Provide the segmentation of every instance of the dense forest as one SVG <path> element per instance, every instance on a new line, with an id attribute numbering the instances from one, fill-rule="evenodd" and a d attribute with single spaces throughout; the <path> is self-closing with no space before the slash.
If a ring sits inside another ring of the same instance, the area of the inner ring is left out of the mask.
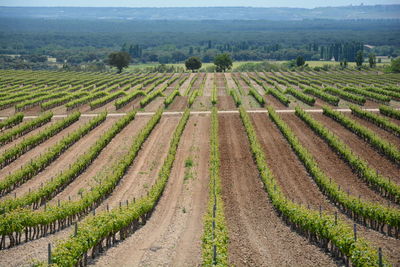
<path id="1" fill-rule="evenodd" d="M 298 21 L 240 20 L 133 20 L 85 19 L 21 18 L 0 16 L 0 55 L 18 55 L 17 57 L 7 58 L 0 56 L 0 65 L 4 68 L 47 68 L 46 57 L 51 57 L 59 63 L 73 65 L 87 63 L 102 64 L 109 53 L 113 51 L 125 51 L 131 54 L 134 63 L 156 62 L 161 63 L 179 63 L 191 56 L 198 56 L 204 62 L 211 62 L 218 53 L 228 52 L 235 61 L 291 60 L 301 56 L 308 60 L 340 60 L 354 61 L 356 53 L 367 45 L 371 48 L 365 53 L 395 57 L 400 55 L 400 19 L 343 20 L 309 19 Z"/>

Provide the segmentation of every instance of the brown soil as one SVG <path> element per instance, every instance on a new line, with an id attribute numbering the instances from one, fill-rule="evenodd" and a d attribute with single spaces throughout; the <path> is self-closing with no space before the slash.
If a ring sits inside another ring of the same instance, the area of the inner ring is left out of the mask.
<path id="1" fill-rule="evenodd" d="M 219 130 L 220 142 L 222 193 L 230 241 L 228 250 L 230 264 L 238 266 L 332 266 L 337 264 L 317 247 L 311 244 L 304 238 L 291 231 L 289 227 L 285 225 L 277 215 L 269 200 L 267 193 L 263 189 L 262 182 L 258 176 L 258 172 L 251 155 L 245 131 L 237 114 L 226 114 L 219 117 L 220 125 Z"/>
<path id="2" fill-rule="evenodd" d="M 187 78 L 186 81 L 180 86 L 179 90 L 181 95 L 183 96 L 187 89 L 191 81 L 191 80 L 195 78 L 196 74 L 192 73 L 193 74 L 189 74 L 188 80 Z"/>
<path id="3" fill-rule="evenodd" d="M 181 111 L 185 110 L 185 109 L 188 105 L 188 97 L 186 96 L 176 96 L 173 102 L 169 105 L 168 110 L 171 111 Z"/>
<path id="4" fill-rule="evenodd" d="M 368 121 L 368 120 L 363 119 L 351 114 L 347 113 L 345 113 L 348 117 L 355 121 L 364 126 L 375 133 L 380 137 L 385 140 L 393 144 L 399 149 L 400 149 L 400 138 L 388 131 L 387 131 L 373 123 Z"/>
<path id="5" fill-rule="evenodd" d="M 332 178 L 335 182 L 341 185 L 344 190 L 348 188 L 350 189 L 350 193 L 357 196 L 360 195 L 364 198 L 370 200 L 376 199 L 377 202 L 382 203 L 387 203 L 384 199 L 381 200 L 354 175 L 351 170 L 329 147 L 322 139 L 315 135 L 313 131 L 301 120 L 295 114 L 281 114 L 281 116 L 289 126 L 298 138 L 303 146 L 313 155 L 318 164 L 321 169 L 327 176 Z M 392 238 L 358 224 L 357 223 L 357 228 L 361 236 L 365 238 L 377 247 L 383 247 L 384 255 L 393 263 L 400 262 L 400 240 Z M 355 223 L 350 219 L 342 215 L 342 219 L 346 220 L 350 224 Z M 335 210 L 335 207 L 330 208 Z"/>
<path id="6" fill-rule="evenodd" d="M 107 129 L 111 128 L 116 121 L 117 120 L 113 118 L 109 118 L 104 122 L 98 126 L 89 133 L 83 137 L 77 142 L 69 148 L 57 159 L 44 170 L 31 179 L 8 194 L 2 199 L 13 197 L 15 193 L 17 196 L 21 196 L 29 192 L 29 190 L 36 190 L 40 187 L 42 183 L 45 184 L 50 181 L 51 177 L 56 177 L 59 173 L 67 169 L 70 165 L 74 163 L 78 157 L 85 153 L 97 140 Z"/>
<path id="7" fill-rule="evenodd" d="M 111 141 L 102 151 L 100 154 L 87 169 L 60 193 L 56 197 L 51 200 L 51 204 L 56 204 L 58 200 L 64 201 L 69 199 L 70 196 L 72 201 L 80 198 L 79 193 L 80 190 L 90 190 L 90 187 L 98 184 L 97 180 L 102 179 L 111 171 L 110 168 L 117 160 L 127 152 L 134 137 L 136 135 L 149 119 L 148 117 L 137 117 L 129 124 L 115 137 Z"/>
<path id="8" fill-rule="evenodd" d="M 118 185 L 114 190 L 111 196 L 99 206 L 98 210 L 105 210 L 108 204 L 110 208 L 118 207 L 120 202 L 125 204 L 127 199 L 130 203 L 134 198 L 138 198 L 146 194 L 149 188 L 153 185 L 157 178 L 158 173 L 167 154 L 171 138 L 174 130 L 180 118 L 176 116 L 170 116 L 162 118 L 142 147 L 134 162 Z"/>
<path id="9" fill-rule="evenodd" d="M 39 145 L 32 149 L 28 151 L 22 155 L 14 161 L 0 170 L 0 179 L 4 179 L 8 174 L 13 172 L 18 169 L 29 161 L 39 156 L 47 151 L 51 147 L 61 140 L 63 138 L 76 130 L 87 122 L 87 118 L 81 118 L 80 120 L 74 123 L 54 136 L 53 136 Z"/>
<path id="10" fill-rule="evenodd" d="M 201 266 L 201 238 L 203 227 L 203 216 L 206 209 L 208 190 L 209 123 L 209 117 L 196 115 L 190 118 L 182 137 L 168 184 L 151 218 L 143 227 L 130 237 L 115 247 L 110 249 L 96 261 L 96 266 Z M 192 158 L 195 163 L 193 170 L 193 178 L 184 179 L 186 174 L 185 162 L 188 157 Z"/>
<path id="11" fill-rule="evenodd" d="M 57 245 L 57 241 L 61 239 L 65 239 L 73 233 L 73 227 L 70 227 L 63 230 L 52 235 L 47 236 L 30 242 L 21 244 L 21 245 L 4 250 L 0 250 L 0 266 L 9 267 L 31 267 L 35 262 L 39 260 L 47 263 L 48 252 L 47 248 L 49 243 L 51 244 L 53 249 Z"/>
<path id="12" fill-rule="evenodd" d="M 328 203 L 326 198 L 320 191 L 318 187 L 313 181 L 306 170 L 293 151 L 288 143 L 274 123 L 269 119 L 267 114 L 251 114 L 252 121 L 263 149 L 266 156 L 267 163 L 282 189 L 284 194 L 296 202 L 306 205 L 310 205 L 310 208 L 317 209 L 321 204 L 325 211 L 326 210 L 333 211 L 332 206 Z"/>
<path id="13" fill-rule="evenodd" d="M 236 107 L 235 102 L 234 102 L 232 97 L 230 96 L 218 96 L 217 104 L 218 110 L 232 110 L 236 109 Z"/>
<path id="14" fill-rule="evenodd" d="M 214 73 L 207 73 L 206 76 L 206 80 L 205 85 L 203 91 L 203 96 L 211 97 L 213 87 L 214 81 L 213 83 L 214 77 Z"/>
<path id="15" fill-rule="evenodd" d="M 384 156 L 380 154 L 366 142 L 353 133 L 342 126 L 337 122 L 330 118 L 322 114 L 313 114 L 313 117 L 322 123 L 352 149 L 352 151 L 368 162 L 369 165 L 374 168 L 380 173 L 385 176 L 390 177 L 394 181 L 400 184 L 399 167 Z"/>
<path id="16" fill-rule="evenodd" d="M 303 121 L 293 114 L 281 114 L 281 116 L 291 128 L 302 143 L 314 156 L 320 168 L 339 185 L 341 186 L 341 189 L 357 197 L 361 195 L 361 198 L 379 203 L 386 203 L 387 200 L 368 187 L 363 181 L 354 174 L 349 166 L 325 143 L 323 139 L 316 135 Z"/>
<path id="17" fill-rule="evenodd" d="M 267 94 L 265 98 L 266 100 L 266 104 L 271 106 L 275 108 L 276 109 L 286 109 L 290 108 L 288 107 L 283 104 L 277 99 L 272 95 L 268 94 L 268 96 Z"/>
<path id="18" fill-rule="evenodd" d="M 153 112 L 157 111 L 160 107 L 160 106 L 164 106 L 164 103 L 165 97 L 158 96 L 145 106 L 144 109 L 145 112 Z"/>
<path id="19" fill-rule="evenodd" d="M 56 122 L 60 120 L 61 119 L 56 118 L 54 119 L 53 119 L 49 122 L 45 124 L 40 127 L 29 132 L 24 135 L 21 136 L 9 143 L 5 144 L 4 145 L 0 147 L 0 154 L 4 153 L 5 151 L 19 143 L 22 142 L 23 139 L 30 137 L 39 133 L 40 132 L 41 132 L 46 128 L 52 125 Z M 8 131 L 4 131 L 4 133 L 6 132 Z M 22 123 L 25 123 L 25 119 L 24 122 Z"/>

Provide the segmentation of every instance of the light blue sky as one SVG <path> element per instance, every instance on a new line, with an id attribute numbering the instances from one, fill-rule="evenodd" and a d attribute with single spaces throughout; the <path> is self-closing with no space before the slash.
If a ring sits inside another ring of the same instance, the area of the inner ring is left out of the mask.
<path id="1" fill-rule="evenodd" d="M 309 8 L 327 6 L 343 6 L 352 4 L 355 5 L 360 5 L 362 2 L 364 5 L 387 4 L 400 4 L 400 0 L 383 0 L 379 1 L 375 0 L 364 0 L 360 1 L 348 0 L 331 0 L 327 1 L 315 0 L 305 0 L 301 1 L 295 0 L 254 0 L 250 1 L 240 0 L 162 0 L 0 0 L 0 6 L 86 6 L 99 7 L 103 6 L 116 7 L 184 7 L 213 6 L 243 6 L 266 7 L 300 7 Z"/>

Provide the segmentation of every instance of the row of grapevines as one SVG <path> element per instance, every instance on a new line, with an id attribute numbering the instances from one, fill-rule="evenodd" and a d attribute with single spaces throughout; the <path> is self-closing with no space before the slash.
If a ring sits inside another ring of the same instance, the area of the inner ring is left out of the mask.
<path id="1" fill-rule="evenodd" d="M 307 149 L 303 147 L 298 139 L 287 124 L 282 120 L 271 107 L 268 112 L 270 116 L 287 140 L 293 149 L 320 189 L 331 201 L 346 213 L 374 229 L 381 231 L 384 225 L 399 229 L 400 225 L 400 214 L 399 210 L 391 208 L 387 208 L 380 204 L 363 201 L 356 197 L 348 195 L 347 193 L 339 189 L 340 187 L 325 174 L 319 167 L 315 159 Z M 301 114 L 301 116 L 309 116 L 305 111 L 298 107 L 296 107 L 296 114 Z"/>
<path id="2" fill-rule="evenodd" d="M 31 94 L 25 96 L 17 97 L 10 99 L 5 100 L 0 102 L 0 109 L 5 109 L 11 107 L 15 104 L 21 102 L 39 97 L 45 96 L 47 94 L 42 92 L 41 93 L 37 93 Z"/>
<path id="3" fill-rule="evenodd" d="M 340 220 L 335 221 L 334 216 L 308 209 L 287 199 L 281 190 L 279 185 L 275 179 L 272 173 L 267 165 L 264 152 L 259 142 L 253 126 L 247 113 L 242 106 L 239 111 L 246 130 L 252 152 L 266 190 L 267 191 L 273 205 L 279 213 L 285 220 L 290 222 L 294 228 L 307 236 L 317 236 L 316 240 L 320 240 L 325 249 L 339 250 L 352 264 L 352 266 L 378 266 L 378 254 L 366 241 L 361 238 L 354 239 L 353 232 L 351 228 L 345 223 Z"/>
<path id="4" fill-rule="evenodd" d="M 241 99 L 237 92 L 233 89 L 232 88 L 229 92 L 229 93 L 232 97 L 237 107 L 239 107 L 241 104 Z"/>
<path id="5" fill-rule="evenodd" d="M 271 88 L 265 88 L 269 94 L 271 94 L 276 98 L 283 104 L 286 106 L 289 106 L 290 102 L 290 101 L 282 92 L 275 88 L 269 87 Z"/>
<path id="6" fill-rule="evenodd" d="M 10 163 L 19 157 L 26 152 L 40 144 L 49 138 L 60 132 L 62 130 L 78 120 L 80 116 L 79 111 L 70 115 L 66 118 L 62 120 L 55 123 L 44 130 L 35 135 L 29 137 L 25 139 L 21 142 L 7 150 L 0 156 L 0 168 L 2 168 Z"/>
<path id="7" fill-rule="evenodd" d="M 343 90 L 331 87 L 328 87 L 324 88 L 324 90 L 329 93 L 336 95 L 343 99 L 360 105 L 364 105 L 366 101 L 365 97 L 356 95 L 343 91 Z"/>
<path id="8" fill-rule="evenodd" d="M 261 94 L 259 93 L 258 92 L 254 87 L 250 86 L 249 89 L 249 95 L 252 95 L 261 106 L 264 106 L 265 104 L 265 100 Z"/>
<path id="9" fill-rule="evenodd" d="M 149 191 L 148 195 L 130 204 L 122 209 L 117 208 L 109 212 L 103 212 L 95 216 L 89 217 L 81 223 L 76 234 L 72 235 L 67 239 L 61 242 L 54 250 L 53 259 L 54 263 L 61 266 L 72 266 L 78 264 L 90 249 L 100 250 L 99 244 L 101 245 L 104 239 L 119 232 L 124 239 L 131 232 L 135 231 L 137 227 L 132 227 L 142 218 L 148 218 L 158 202 L 164 190 L 170 175 L 181 136 L 191 113 L 186 109 L 174 133 L 169 149 L 168 154 L 162 166 L 156 181 Z M 115 180 L 119 180 L 133 161 L 137 153 L 137 144 L 135 143 L 129 156 L 123 159 L 117 166 L 115 173 Z"/>
<path id="10" fill-rule="evenodd" d="M 108 114 L 104 112 L 61 140 L 53 146 L 46 152 L 25 165 L 18 170 L 10 174 L 0 181 L 0 195 L 4 195 L 39 173 L 48 166 L 62 154 L 66 150 L 89 132 L 100 124 L 105 121 Z M 34 195 L 41 195 L 34 192 L 30 192 L 22 197 L 8 200 L 0 203 L 0 210 L 7 212 L 10 210 L 36 202 L 39 198 Z M 50 193 L 46 185 L 39 190 L 47 193 L 46 194 Z"/>
<path id="11" fill-rule="evenodd" d="M 46 101 L 54 99 L 61 98 L 67 95 L 67 93 L 63 92 L 64 93 L 59 93 L 47 95 L 33 99 L 25 101 L 14 106 L 17 111 L 21 111 L 31 107 L 39 104 Z"/>
<path id="12" fill-rule="evenodd" d="M 51 119 L 53 115 L 52 113 L 44 113 L 39 117 L 35 119 L 26 122 L 0 135 L 0 145 L 3 145 L 10 142 L 23 135 L 49 122 Z"/>
<path id="13" fill-rule="evenodd" d="M 371 100 L 375 101 L 384 102 L 388 102 L 390 101 L 390 97 L 388 97 L 388 96 L 375 93 L 358 88 L 354 87 L 347 87 L 343 88 L 344 91 L 351 92 L 366 97 Z"/>
<path id="14" fill-rule="evenodd" d="M 12 94 L 6 93 L 6 94 L 1 96 L 0 98 L 0 102 L 11 99 L 16 98 L 23 97 L 28 95 L 28 93 L 24 92 L 17 92 L 19 93 Z"/>
<path id="15" fill-rule="evenodd" d="M 206 215 L 204 217 L 204 231 L 202 239 L 202 258 L 203 266 L 228 266 L 228 241 L 229 243 L 228 231 L 225 219 L 224 212 L 223 202 L 221 194 L 220 167 L 219 138 L 218 131 L 218 118 L 217 109 L 213 107 L 211 115 L 210 147 L 210 167 L 209 196 L 208 206 Z"/>
<path id="16" fill-rule="evenodd" d="M 175 97 L 180 95 L 180 93 L 179 89 L 175 89 L 170 95 L 168 95 L 164 101 L 165 106 L 167 107 L 172 103 L 175 98 Z"/>
<path id="17" fill-rule="evenodd" d="M 76 219 L 89 211 L 99 204 L 105 197 L 109 195 L 117 184 L 119 180 L 115 180 L 116 174 L 121 175 L 117 178 L 121 178 L 123 174 L 119 168 L 119 163 L 112 167 L 114 175 L 107 177 L 107 179 L 86 194 L 80 200 L 64 202 L 54 206 L 47 206 L 45 210 L 32 211 L 31 209 L 18 209 L 7 213 L 0 218 L 0 233 L 3 237 L 8 236 L 10 237 L 11 246 L 16 245 L 21 242 L 18 238 L 21 232 L 25 230 L 30 234 L 26 237 L 26 241 L 35 239 L 46 235 L 50 231 L 55 231 L 54 225 L 57 223 L 59 230 L 69 225 Z M 90 150 L 82 156 L 72 165 L 67 174 L 58 177 L 46 186 L 54 191 L 63 189 L 56 189 L 57 185 L 65 185 L 70 181 L 81 173 L 90 165 L 100 152 L 111 140 L 118 133 L 135 118 L 136 111 L 131 111 L 115 123 L 110 130 L 108 130 Z M 133 153 L 137 153 L 144 141 L 158 122 L 161 117 L 163 110 L 160 110 L 153 116 L 135 139 L 133 148 L 137 149 Z M 127 160 L 129 157 L 121 157 L 122 161 Z"/>
<path id="18" fill-rule="evenodd" d="M 130 93 L 126 95 L 126 96 L 116 100 L 114 104 L 117 110 L 118 109 L 119 109 L 126 105 L 130 102 L 134 100 L 135 99 L 140 96 L 144 96 L 146 95 L 145 92 L 139 90 L 135 90 Z"/>
<path id="19" fill-rule="evenodd" d="M 394 162 L 400 165 L 400 151 L 392 144 L 383 139 L 377 135 L 372 131 L 353 120 L 349 118 L 342 113 L 334 110 L 328 107 L 323 107 L 323 114 L 330 117 L 348 129 L 353 132 L 364 140 L 366 140 L 371 145 Z"/>
<path id="20" fill-rule="evenodd" d="M 386 118 L 378 115 L 374 113 L 363 110 L 360 108 L 356 106 L 350 106 L 350 108 L 353 114 L 357 116 L 365 119 L 372 122 L 380 127 L 389 131 L 393 133 L 398 136 L 400 136 L 400 126 L 395 123 L 392 122 Z"/>
<path id="21" fill-rule="evenodd" d="M 167 87 L 169 85 L 165 85 L 151 93 L 147 93 L 145 97 L 140 101 L 140 105 L 142 108 L 144 107 L 154 99 L 159 96 L 163 96 L 163 92 Z"/>
<path id="22" fill-rule="evenodd" d="M 379 107 L 379 109 L 380 113 L 389 117 L 391 117 L 400 120 L 400 110 L 397 110 L 388 106 L 383 105 Z"/>
<path id="23" fill-rule="evenodd" d="M 1 121 L 0 122 L 0 131 L 10 128 L 22 122 L 23 118 L 24 118 L 24 114 L 22 113 L 16 113 L 15 115 L 11 116 L 8 118 Z"/>
<path id="24" fill-rule="evenodd" d="M 216 105 L 218 101 L 218 93 L 217 89 L 218 91 L 216 84 L 214 84 L 213 87 L 211 94 L 211 101 L 213 105 Z"/>
<path id="25" fill-rule="evenodd" d="M 306 87 L 304 90 L 305 93 L 313 95 L 333 105 L 338 106 L 339 100 L 339 98 L 337 97 L 326 93 L 321 90 L 311 87 Z"/>
<path id="26" fill-rule="evenodd" d="M 395 92 L 376 87 L 366 87 L 365 90 L 373 92 L 378 94 L 383 95 L 389 96 L 397 100 L 400 100 L 400 92 Z"/>
<path id="27" fill-rule="evenodd" d="M 146 94 L 148 94 L 152 91 L 159 85 L 163 83 L 167 80 L 173 75 L 171 74 L 172 75 L 168 75 L 154 82 L 150 87 L 145 90 Z M 163 91 L 169 87 L 168 83 L 167 83 L 161 87 L 164 88 L 161 90 L 161 88 L 156 90 L 156 91 L 160 91 L 159 90 Z"/>
<path id="28" fill-rule="evenodd" d="M 351 150 L 347 145 L 320 123 L 315 120 L 305 112 L 298 110 L 295 114 L 299 117 L 315 132 L 324 139 L 329 146 L 340 155 L 359 177 L 365 181 L 372 189 L 377 191 L 385 197 L 389 198 L 396 203 L 400 203 L 400 187 L 394 183 L 391 183 L 389 179 L 377 173 L 374 169 L 369 166 L 367 162 L 362 159 Z"/>
<path id="29" fill-rule="evenodd" d="M 79 92 L 77 93 L 71 94 L 61 98 L 52 100 L 47 102 L 41 103 L 41 109 L 44 110 L 48 110 L 53 108 L 64 104 L 72 100 L 87 96 L 89 94 L 86 92 Z"/>
<path id="30" fill-rule="evenodd" d="M 126 96 L 126 93 L 123 91 L 117 91 L 119 92 L 112 93 L 101 98 L 95 100 L 91 102 L 90 103 L 91 110 L 93 110 L 106 104 L 114 100 L 123 96 Z"/>
<path id="31" fill-rule="evenodd" d="M 311 106 L 313 106 L 314 105 L 316 100 L 315 98 L 305 94 L 302 92 L 291 87 L 288 87 L 286 91 L 286 93 L 288 93 L 292 95 L 303 102 Z"/>
<path id="32" fill-rule="evenodd" d="M 196 75 L 190 82 L 188 87 L 186 89 L 184 93 L 184 96 L 187 96 L 192 88 L 195 82 L 198 80 L 199 76 L 200 75 Z"/>
<path id="33" fill-rule="evenodd" d="M 189 103 L 189 107 L 191 107 L 195 101 L 197 97 L 198 96 L 200 95 L 200 91 L 201 90 L 197 89 L 195 90 L 194 90 L 190 93 L 188 103 Z"/>
<path id="34" fill-rule="evenodd" d="M 65 105 L 65 107 L 68 109 L 66 110 L 70 110 L 85 104 L 89 102 L 102 97 L 107 96 L 107 93 L 103 92 L 97 92 L 99 93 L 95 93 L 70 102 Z"/>
<path id="35" fill-rule="evenodd" d="M 400 93 L 400 88 L 399 86 L 391 85 L 389 86 L 382 87 L 384 88 L 382 89 L 388 90 L 394 92 Z"/>

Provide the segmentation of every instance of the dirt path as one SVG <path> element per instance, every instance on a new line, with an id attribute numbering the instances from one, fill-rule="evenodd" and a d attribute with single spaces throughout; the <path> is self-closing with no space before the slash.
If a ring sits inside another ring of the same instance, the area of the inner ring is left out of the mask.
<path id="1" fill-rule="evenodd" d="M 21 196 L 29 192 L 29 190 L 36 190 L 40 187 L 42 183 L 45 184 L 50 181 L 51 177 L 56 177 L 61 172 L 67 169 L 70 165 L 74 163 L 78 157 L 85 153 L 97 140 L 101 135 L 115 123 L 117 119 L 113 118 L 107 118 L 105 122 L 98 126 L 65 151 L 63 154 L 52 163 L 44 170 L 28 181 L 2 198 L 0 199 L 13 198 L 15 193 L 17 196 Z"/>
<path id="2" fill-rule="evenodd" d="M 174 117 L 163 117 L 144 144 L 139 153 L 136 159 L 116 188 L 114 190 L 111 196 L 100 205 L 97 209 L 100 210 L 105 210 L 107 205 L 111 208 L 118 207 L 120 202 L 125 203 L 127 199 L 129 202 L 136 198 L 143 196 L 154 183 L 156 181 L 157 175 L 167 154 L 171 138 L 174 130 L 179 121 L 179 117 Z"/>
<path id="3" fill-rule="evenodd" d="M 201 241 L 203 216 L 207 205 L 208 174 L 209 138 L 209 116 L 197 115 L 190 118 L 182 137 L 168 184 L 164 193 L 149 221 L 133 235 L 117 246 L 107 251 L 103 256 L 99 258 L 95 265 L 100 266 L 199 266 L 201 262 Z M 194 164 L 189 177 L 185 165 L 188 158 L 192 159 Z"/>
<path id="4" fill-rule="evenodd" d="M 74 227 L 69 227 L 65 229 L 52 235 L 47 236 L 30 242 L 21 244 L 21 245 L 4 250 L 0 250 L 0 267 L 31 267 L 35 261 L 40 261 L 47 262 L 48 252 L 47 247 L 50 242 L 53 248 L 56 246 L 58 240 L 66 238 L 73 233 Z"/>
<path id="5" fill-rule="evenodd" d="M 180 85 L 179 91 L 182 96 L 184 96 L 185 93 L 192 79 L 194 79 L 196 75 L 197 75 L 199 74 L 192 73 L 190 74 L 189 75 L 189 76 L 181 86 Z"/>
<path id="6" fill-rule="evenodd" d="M 357 197 L 361 195 L 361 198 L 379 203 L 386 203 L 388 200 L 382 197 L 372 190 L 360 179 L 354 174 L 349 166 L 325 143 L 323 139 L 316 135 L 303 121 L 293 114 L 282 114 L 281 116 L 289 126 L 290 126 L 304 146 L 313 154 L 320 168 L 337 183 L 341 186 L 342 190 L 347 191 L 351 194 Z"/>
<path id="7" fill-rule="evenodd" d="M 212 91 L 214 84 L 214 73 L 206 73 L 206 78 L 205 85 L 203 91 L 203 96 L 210 97 L 211 97 Z"/>
<path id="8" fill-rule="evenodd" d="M 4 153 L 7 150 L 11 148 L 22 141 L 22 140 L 37 134 L 40 132 L 41 132 L 46 128 L 52 125 L 61 119 L 56 118 L 54 119 L 53 119 L 49 122 L 45 124 L 40 127 L 33 130 L 21 136 L 9 143 L 5 144 L 0 147 L 0 154 Z M 25 123 L 26 120 L 25 119 L 23 123 Z M 8 131 L 4 131 L 5 134 Z"/>
<path id="9" fill-rule="evenodd" d="M 390 178 L 397 183 L 400 184 L 399 167 L 378 152 L 366 142 L 350 131 L 345 128 L 340 124 L 332 119 L 324 115 L 320 114 L 313 114 L 313 117 L 322 123 L 352 149 L 352 151 L 368 162 L 369 165 L 374 168 L 380 173 L 385 176 Z"/>
<path id="10" fill-rule="evenodd" d="M 322 171 L 323 171 L 337 183 L 341 185 L 346 191 L 349 187 L 350 193 L 356 196 L 360 195 L 364 198 L 370 200 L 374 199 L 380 203 L 387 203 L 385 199 L 379 197 L 362 183 L 352 172 L 350 168 L 334 153 L 322 139 L 315 135 L 313 131 L 302 121 L 295 114 L 282 114 L 281 116 L 299 139 L 302 145 L 313 155 Z M 386 236 L 380 233 L 357 224 L 357 228 L 359 231 L 361 236 L 365 238 L 377 247 L 382 247 L 384 252 L 385 257 L 388 257 L 392 263 L 400 263 L 400 240 Z M 346 220 L 350 224 L 355 223 L 350 219 L 341 214 L 342 219 Z M 335 207 L 330 208 L 335 210 Z"/>
<path id="11" fill-rule="evenodd" d="M 171 111 L 184 111 L 185 109 L 188 105 L 188 97 L 186 96 L 176 96 L 173 102 L 169 105 L 168 110 Z"/>
<path id="12" fill-rule="evenodd" d="M 315 184 L 305 168 L 299 160 L 284 137 L 276 126 L 269 118 L 267 114 L 251 114 L 252 121 L 259 140 L 266 156 L 267 163 L 282 189 L 284 194 L 289 197 L 297 203 L 311 206 L 309 207 L 318 211 L 320 204 L 324 210 L 334 211 L 324 195 L 320 191 L 317 185 Z"/>
<path id="13" fill-rule="evenodd" d="M 258 175 L 258 171 L 253 161 L 245 131 L 237 114 L 219 115 L 220 124 L 219 129 L 220 141 L 221 163 L 222 194 L 225 207 L 225 214 L 228 226 L 230 242 L 228 250 L 230 263 L 237 266 L 336 266 L 335 262 L 317 247 L 309 243 L 306 239 L 295 233 L 280 220 L 270 202 L 267 194 L 263 189 L 262 183 Z"/>
<path id="14" fill-rule="evenodd" d="M 400 149 L 400 138 L 388 131 L 387 131 L 373 123 L 366 120 L 358 117 L 352 114 L 346 114 L 350 119 L 354 120 L 365 127 L 377 134 L 378 136 L 387 141 L 393 144 L 398 148 L 396 149 Z"/>
<path id="15" fill-rule="evenodd" d="M 49 202 L 52 204 L 56 204 L 59 198 L 62 201 L 68 200 L 70 196 L 72 201 L 80 198 L 79 193 L 90 189 L 90 187 L 98 184 L 100 180 L 104 179 L 111 170 L 109 168 L 114 163 L 119 160 L 119 157 L 125 154 L 129 148 L 134 136 L 138 133 L 148 120 L 150 118 L 144 117 L 137 117 L 129 124 L 115 137 L 111 141 L 102 151 L 99 156 L 95 159 L 89 167 L 60 193 Z"/>
<path id="16" fill-rule="evenodd" d="M 0 170 L 0 179 L 4 179 L 8 174 L 13 172 L 18 169 L 25 164 L 30 161 L 44 153 L 51 147 L 61 140 L 63 138 L 76 130 L 81 126 L 85 124 L 89 120 L 86 118 L 81 118 L 76 122 L 71 125 L 34 148 L 28 151 L 22 155 L 14 161 Z"/>
<path id="17" fill-rule="evenodd" d="M 287 109 L 290 107 L 288 107 L 283 104 L 277 99 L 272 95 L 268 94 L 265 96 L 266 102 L 266 104 L 271 106 L 275 109 Z"/>

